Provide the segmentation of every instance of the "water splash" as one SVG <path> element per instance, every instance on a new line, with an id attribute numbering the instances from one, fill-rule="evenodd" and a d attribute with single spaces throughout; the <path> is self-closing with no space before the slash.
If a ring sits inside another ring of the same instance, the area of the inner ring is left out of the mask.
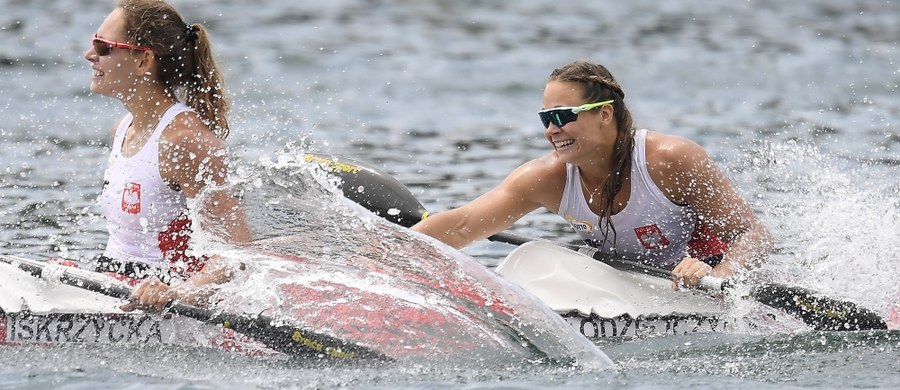
<path id="1" fill-rule="evenodd" d="M 754 152 L 750 171 L 763 172 L 759 185 L 763 186 L 769 202 L 764 206 L 765 222 L 776 237 L 779 251 L 764 268 L 777 278 L 814 289 L 838 298 L 848 299 L 885 314 L 900 303 L 900 287 L 896 282 L 900 276 L 900 248 L 895 244 L 900 231 L 900 185 L 888 169 L 821 151 L 817 146 L 792 140 L 782 143 L 766 143 Z"/>
<path id="2" fill-rule="evenodd" d="M 608 367 L 611 363 L 602 352 L 566 324 L 561 317 L 523 291 L 498 277 L 473 259 L 435 241 L 386 222 L 342 197 L 334 179 L 317 166 L 303 162 L 303 147 L 289 147 L 274 160 L 263 160 L 255 166 L 243 169 L 231 190 L 239 195 L 256 240 L 236 250 L 217 243 L 209 236 L 197 236 L 199 244 L 214 247 L 229 259 L 246 263 L 249 270 L 227 284 L 217 296 L 220 305 L 244 312 L 262 312 L 310 326 L 313 330 L 376 349 L 396 359 L 419 362 L 487 365 L 496 362 L 529 361 L 564 362 L 594 369 Z M 203 225 L 203 212 L 194 217 Z"/>

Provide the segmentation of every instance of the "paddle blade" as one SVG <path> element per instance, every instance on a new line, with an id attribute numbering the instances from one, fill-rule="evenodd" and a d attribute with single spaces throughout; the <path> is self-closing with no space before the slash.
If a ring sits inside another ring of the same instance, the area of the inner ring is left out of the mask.
<path id="1" fill-rule="evenodd" d="M 261 316 L 251 317 L 243 315 L 239 316 L 220 315 L 210 320 L 220 324 L 224 327 L 249 336 L 261 342 L 270 348 L 294 357 L 317 358 L 326 358 L 330 360 L 343 361 L 360 360 L 389 362 L 393 360 L 383 354 L 362 346 L 347 342 L 338 338 L 288 325 L 277 325 L 270 319 Z"/>
<path id="2" fill-rule="evenodd" d="M 379 216 L 404 227 L 410 227 L 425 218 L 429 213 L 418 201 L 408 188 L 387 173 L 366 164 L 342 157 L 313 154 L 306 154 L 304 158 L 306 162 L 316 163 L 329 169 L 330 173 L 342 179 L 341 189 L 345 197 L 364 207 Z"/>
<path id="3" fill-rule="evenodd" d="M 871 330 L 880 330 L 887 329 L 887 325 L 879 315 L 852 302 L 837 300 L 825 297 L 803 288 L 774 284 L 766 284 L 752 288 L 750 293 L 751 297 L 766 305 L 783 310 L 789 314 L 799 317 L 803 322 L 817 330 L 846 331 Z"/>

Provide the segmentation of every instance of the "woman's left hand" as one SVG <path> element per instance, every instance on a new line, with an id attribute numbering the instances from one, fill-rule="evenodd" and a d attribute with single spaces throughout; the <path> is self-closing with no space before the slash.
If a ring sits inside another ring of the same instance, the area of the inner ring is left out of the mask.
<path id="1" fill-rule="evenodd" d="M 692 257 L 686 257 L 672 270 L 673 289 L 678 290 L 682 286 L 690 288 L 696 288 L 699 284 L 702 277 L 709 275 L 712 271 L 712 267 L 706 263 Z"/>
<path id="2" fill-rule="evenodd" d="M 169 303 L 179 298 L 175 290 L 155 277 L 153 277 L 140 284 L 133 292 L 129 302 L 119 307 L 122 310 L 128 312 L 138 309 L 150 312 L 162 312 Z"/>

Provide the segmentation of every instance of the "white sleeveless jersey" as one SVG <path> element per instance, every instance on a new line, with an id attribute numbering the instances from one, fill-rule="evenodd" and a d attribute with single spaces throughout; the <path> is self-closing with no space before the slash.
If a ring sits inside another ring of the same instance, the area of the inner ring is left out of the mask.
<path id="1" fill-rule="evenodd" d="M 133 117 L 130 113 L 122 120 L 115 134 L 107 170 L 104 177 L 105 183 L 100 198 L 100 208 L 108 223 L 109 239 L 103 255 L 115 260 L 138 262 L 157 267 L 163 266 L 163 252 L 160 246 L 165 239 L 161 233 L 171 229 L 177 224 L 176 219 L 185 215 L 187 210 L 186 199 L 183 193 L 171 189 L 160 175 L 159 164 L 159 140 L 164 130 L 178 114 L 192 109 L 182 103 L 176 103 L 165 112 L 151 136 L 140 150 L 132 157 L 122 156 L 122 147 L 127 130 L 131 124 Z"/>
<path id="2" fill-rule="evenodd" d="M 558 214 L 567 220 L 586 243 L 606 253 L 613 253 L 630 258 L 638 258 L 643 262 L 657 267 L 671 269 L 688 254 L 688 247 L 697 219 L 691 208 L 674 204 L 664 195 L 651 178 L 647 169 L 645 140 L 647 133 L 646 129 L 636 131 L 631 172 L 631 190 L 630 197 L 625 208 L 611 217 L 615 234 L 611 230 L 605 240 L 599 221 L 599 216 L 590 210 L 582 188 L 579 169 L 575 165 L 567 164 L 567 179 Z"/>

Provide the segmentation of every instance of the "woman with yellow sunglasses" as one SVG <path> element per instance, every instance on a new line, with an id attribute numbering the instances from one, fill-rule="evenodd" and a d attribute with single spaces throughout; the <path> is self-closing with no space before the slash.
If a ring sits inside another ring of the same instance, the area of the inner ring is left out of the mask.
<path id="1" fill-rule="evenodd" d="M 746 202 L 735 190 L 729 180 L 699 145 L 681 137 L 635 128 L 631 114 L 625 103 L 625 92 L 604 66 L 586 62 L 575 62 L 552 71 L 544 90 L 543 109 L 538 113 L 553 151 L 516 168 L 500 185 L 462 207 L 428 217 L 412 228 L 458 248 L 500 232 L 531 211 L 543 207 L 565 218 L 587 244 L 604 251 L 673 271 L 674 286 L 696 287 L 703 276 L 730 277 L 736 270 L 754 265 L 763 260 L 772 249 L 772 238 Z"/>

